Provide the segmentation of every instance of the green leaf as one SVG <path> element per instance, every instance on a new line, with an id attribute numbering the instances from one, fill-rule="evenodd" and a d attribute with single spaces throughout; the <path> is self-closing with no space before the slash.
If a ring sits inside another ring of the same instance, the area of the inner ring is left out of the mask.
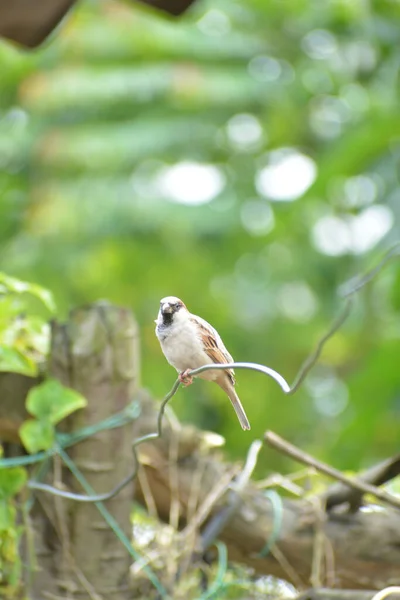
<path id="1" fill-rule="evenodd" d="M 47 421 L 54 425 L 75 411 L 86 406 L 87 402 L 85 398 L 77 392 L 64 386 L 58 381 L 54 379 L 50 379 L 31 390 L 28 395 L 26 406 L 29 413 L 36 417 Z"/>
<path id="2" fill-rule="evenodd" d="M 11 505 L 4 499 L 0 501 L 0 531 L 5 531 L 10 529 L 15 526 L 15 508 Z"/>
<path id="3" fill-rule="evenodd" d="M 22 442 L 27 451 L 32 454 L 42 450 L 48 450 L 54 445 L 54 436 L 55 434 L 54 427 L 48 420 L 27 420 L 20 427 L 19 432 Z"/>
<path id="4" fill-rule="evenodd" d="M 19 492 L 25 484 L 27 479 L 27 474 L 24 468 L 18 467 L 8 469 L 4 469 L 0 470 L 0 499 L 9 498 L 13 496 Z"/>
<path id="5" fill-rule="evenodd" d="M 15 372 L 30 376 L 37 376 L 37 366 L 33 360 L 20 351 L 14 348 L 3 345 L 0 345 L 0 371 Z"/>
<path id="6" fill-rule="evenodd" d="M 47 290 L 36 284 L 25 282 L 9 276 L 2 272 L 0 272 L 0 290 L 8 291 L 17 294 L 21 294 L 28 293 L 38 298 L 46 307 L 51 313 L 55 313 L 55 303 L 52 294 Z"/>

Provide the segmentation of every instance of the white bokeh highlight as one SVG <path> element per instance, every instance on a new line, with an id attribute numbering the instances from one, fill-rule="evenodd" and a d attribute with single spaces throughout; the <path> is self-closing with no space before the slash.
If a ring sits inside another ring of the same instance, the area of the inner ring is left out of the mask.
<path id="1" fill-rule="evenodd" d="M 256 187 L 258 192 L 270 200 L 286 202 L 295 200 L 302 196 L 312 184 L 316 178 L 317 170 L 315 162 L 309 157 L 292 149 L 281 149 L 270 153 L 268 163 L 264 168 L 259 171 L 256 177 Z"/>
<path id="2" fill-rule="evenodd" d="M 206 35 L 213 37 L 218 37 L 226 34 L 230 31 L 231 27 L 230 19 L 226 13 L 218 9 L 211 8 L 213 9 L 208 10 L 197 23 L 198 28 Z"/>
<path id="3" fill-rule="evenodd" d="M 314 373 L 310 373 L 305 383 L 305 385 L 313 399 L 314 405 L 318 413 L 324 416 L 333 418 L 344 412 L 348 406 L 349 402 L 349 391 L 345 383 L 330 369 L 326 367 L 321 367 Z"/>
<path id="4" fill-rule="evenodd" d="M 165 167 L 159 173 L 157 179 L 157 184 L 158 192 L 164 197 L 175 202 L 190 205 L 199 205 L 207 203 L 214 199 L 224 189 L 226 181 L 225 177 L 219 168 L 213 165 L 190 162 L 182 162 L 170 167 Z"/>
<path id="5" fill-rule="evenodd" d="M 267 201 L 258 199 L 252 199 L 243 203 L 240 214 L 243 227 L 249 234 L 256 237 L 266 235 L 274 228 L 275 222 L 273 210 Z"/>
<path id="6" fill-rule="evenodd" d="M 251 114 L 244 113 L 242 114 L 238 114 L 234 116 L 228 121 L 227 128 L 227 135 L 230 142 L 236 148 L 244 150 L 251 149 L 258 146 L 263 136 L 263 130 L 259 120 Z"/>
<path id="7" fill-rule="evenodd" d="M 312 240 L 317 250 L 324 254 L 332 256 L 339 256 L 347 254 L 361 254 L 370 250 L 389 232 L 393 225 L 394 221 L 394 217 L 390 208 L 382 205 L 374 205 L 365 209 L 357 215 L 350 215 L 343 217 L 328 215 L 320 218 L 314 226 L 312 233 Z"/>
<path id="8" fill-rule="evenodd" d="M 310 321 L 315 314 L 318 307 L 316 296 L 306 282 L 302 281 L 294 281 L 283 284 L 277 294 L 278 310 L 287 318 L 295 322 L 304 323 Z"/>

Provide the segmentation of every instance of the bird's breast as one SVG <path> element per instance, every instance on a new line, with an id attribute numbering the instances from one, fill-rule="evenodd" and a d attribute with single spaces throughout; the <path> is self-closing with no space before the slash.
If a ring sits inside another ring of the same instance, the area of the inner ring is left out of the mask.
<path id="1" fill-rule="evenodd" d="M 199 367 L 212 362 L 208 355 L 204 352 L 202 343 L 194 325 L 189 321 L 185 321 L 178 323 L 174 323 L 167 328 L 161 329 L 157 333 L 163 352 L 169 363 L 179 371 L 183 371 L 187 369 Z"/>

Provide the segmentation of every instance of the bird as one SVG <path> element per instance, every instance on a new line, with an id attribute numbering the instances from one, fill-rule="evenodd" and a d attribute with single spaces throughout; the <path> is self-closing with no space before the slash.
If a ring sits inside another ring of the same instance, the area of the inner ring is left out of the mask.
<path id="1" fill-rule="evenodd" d="M 189 376 L 190 371 L 205 365 L 216 363 L 232 363 L 233 359 L 227 350 L 218 332 L 205 320 L 189 311 L 183 301 L 174 296 L 168 296 L 160 300 L 160 307 L 157 318 L 155 332 L 167 361 L 178 371 L 180 383 L 188 387 L 193 381 L 193 377 Z M 231 402 L 243 430 L 250 430 L 250 424 L 240 400 L 234 388 L 235 384 L 235 378 L 233 369 L 208 370 L 198 375 L 198 377 L 215 382 L 225 391 Z"/>

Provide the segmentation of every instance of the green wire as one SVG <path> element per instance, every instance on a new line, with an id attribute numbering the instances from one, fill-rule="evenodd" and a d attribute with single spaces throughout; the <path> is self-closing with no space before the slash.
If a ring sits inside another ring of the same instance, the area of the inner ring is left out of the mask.
<path id="1" fill-rule="evenodd" d="M 140 415 L 140 403 L 134 399 L 124 410 L 93 425 L 88 426 L 71 433 L 61 433 L 57 434 L 59 445 L 63 448 L 67 448 L 102 431 L 118 428 L 129 423 Z M 10 468 L 20 466 L 25 466 L 35 464 L 44 460 L 54 455 L 54 450 L 53 448 L 46 451 L 42 451 L 32 455 L 6 458 L 0 458 L 0 468 Z"/>
<path id="2" fill-rule="evenodd" d="M 198 600 L 207 600 L 211 598 L 217 594 L 224 585 L 224 581 L 223 580 L 226 574 L 228 562 L 227 557 L 227 549 L 225 544 L 219 541 L 215 544 L 218 550 L 218 568 L 216 577 L 214 582 L 207 592 L 204 593 Z"/>
<path id="3" fill-rule="evenodd" d="M 109 417 L 95 424 L 84 427 L 75 432 L 67 434 L 62 433 L 58 434 L 61 446 L 66 448 L 92 436 L 102 431 L 118 428 L 125 425 L 139 417 L 141 410 L 139 402 L 134 399 L 124 410 Z"/>
<path id="4" fill-rule="evenodd" d="M 44 460 L 49 457 L 54 453 L 53 450 L 50 450 L 45 452 L 40 452 L 36 454 L 25 456 L 5 458 L 0 458 L 0 468 L 10 468 L 20 466 L 25 466 L 35 464 Z"/>

